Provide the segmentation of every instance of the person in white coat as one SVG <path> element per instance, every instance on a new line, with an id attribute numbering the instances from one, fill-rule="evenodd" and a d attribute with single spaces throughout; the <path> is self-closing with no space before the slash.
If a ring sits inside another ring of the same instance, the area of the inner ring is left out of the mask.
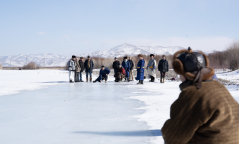
<path id="1" fill-rule="evenodd" d="M 147 68 L 148 75 L 151 80 L 148 82 L 154 82 L 156 77 L 155 68 L 156 70 L 156 60 L 154 58 L 154 54 L 151 54 L 150 56 L 150 60 L 149 61 L 146 70 Z"/>
<path id="2" fill-rule="evenodd" d="M 72 58 L 68 63 L 69 75 L 69 79 L 70 81 L 68 82 L 73 83 L 75 81 L 75 77 L 76 63 L 75 65 L 76 56 L 73 55 Z"/>

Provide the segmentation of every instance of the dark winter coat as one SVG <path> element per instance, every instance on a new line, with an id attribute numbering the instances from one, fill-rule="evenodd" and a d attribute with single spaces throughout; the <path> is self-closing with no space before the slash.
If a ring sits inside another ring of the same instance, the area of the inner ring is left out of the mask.
<path id="1" fill-rule="evenodd" d="M 171 105 L 170 119 L 166 121 L 161 131 L 166 144 L 239 144 L 239 107 L 238 103 L 231 95 L 225 86 L 218 82 L 214 80 L 207 82 L 202 82 L 202 87 L 199 89 L 196 88 L 195 84 L 191 84 L 191 81 L 187 81 L 181 84 L 180 87 L 182 91 L 179 96 L 177 100 Z"/>
<path id="2" fill-rule="evenodd" d="M 120 62 L 117 60 L 118 61 L 114 61 L 112 66 L 114 70 L 117 70 L 119 68 Z"/>
<path id="3" fill-rule="evenodd" d="M 78 62 L 81 69 L 80 73 L 81 72 L 85 71 L 84 70 L 84 62 L 82 60 L 78 60 L 80 61 Z"/>
<path id="4" fill-rule="evenodd" d="M 129 76 L 130 66 L 130 62 L 128 61 L 125 62 L 124 60 L 122 63 L 122 67 L 125 69 L 126 73 L 126 77 L 128 78 Z"/>
<path id="5" fill-rule="evenodd" d="M 163 60 L 160 60 L 158 66 L 158 70 L 162 72 L 168 72 L 169 68 L 168 62 L 165 58 L 165 60 L 161 59 Z"/>
<path id="6" fill-rule="evenodd" d="M 132 60 L 128 60 L 130 64 L 130 70 L 133 70 L 134 68 L 134 62 Z"/>
<path id="7" fill-rule="evenodd" d="M 104 70 L 100 69 L 102 70 L 100 70 L 98 79 L 101 80 L 102 80 L 102 77 L 106 77 L 106 73 L 108 76 L 110 72 L 110 68 L 109 70 L 106 66 Z"/>
<path id="8" fill-rule="evenodd" d="M 88 66 L 88 59 L 87 59 L 84 64 L 84 67 L 87 73 L 88 72 L 92 73 L 92 72 L 94 68 L 94 64 L 92 60 L 90 60 L 90 69 Z"/>
<path id="9" fill-rule="evenodd" d="M 144 69 L 145 63 L 144 59 L 143 59 L 139 60 L 139 61 L 137 65 L 137 75 L 136 80 L 144 80 Z"/>

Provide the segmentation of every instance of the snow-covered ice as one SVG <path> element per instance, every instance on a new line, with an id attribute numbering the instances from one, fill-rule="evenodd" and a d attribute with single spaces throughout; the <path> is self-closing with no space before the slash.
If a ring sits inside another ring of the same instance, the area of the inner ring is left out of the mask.
<path id="1" fill-rule="evenodd" d="M 68 84 L 68 71 L 50 70 L 24 71 L 10 71 L 0 70 L 0 115 L 0 137 L 1 143 L 14 144 L 43 144 L 64 144 L 68 143 L 72 144 L 76 143 L 85 144 L 125 144 L 141 143 L 164 144 L 160 131 L 164 123 L 169 117 L 170 107 L 173 102 L 177 99 L 180 92 L 179 87 L 180 82 L 175 82 L 167 81 L 162 85 L 158 80 L 154 83 L 150 83 L 146 81 L 144 85 L 136 85 L 136 81 L 128 83 L 117 83 L 113 82 L 113 78 L 109 79 L 108 83 L 80 83 Z M 227 87 L 235 99 L 239 102 L 239 93 L 237 85 Z M 217 76 L 222 78 L 225 74 Z M 93 80 L 97 77 L 93 75 Z M 234 73 L 235 77 L 238 74 Z"/>

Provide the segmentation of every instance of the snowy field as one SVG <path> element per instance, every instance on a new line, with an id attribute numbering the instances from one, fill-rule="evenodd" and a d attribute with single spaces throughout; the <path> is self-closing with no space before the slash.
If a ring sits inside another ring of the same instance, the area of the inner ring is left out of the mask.
<path id="1" fill-rule="evenodd" d="M 136 81 L 128 83 L 114 83 L 112 76 L 107 83 L 76 83 L 72 84 L 68 83 L 68 72 L 57 70 L 34 70 L 30 71 L 6 70 L 0 70 L 0 115 L 0 139 L 3 144 L 80 144 L 131 144 L 135 143 L 140 144 L 164 144 L 160 130 L 164 123 L 169 117 L 170 106 L 177 98 L 180 92 L 179 87 L 180 82 L 174 82 L 168 81 L 161 85 L 158 80 L 154 83 L 149 83 L 147 79 L 144 85 L 136 85 Z M 234 72 L 218 74 L 218 78 L 237 80 L 239 76 L 238 70 Z M 239 93 L 237 85 L 227 87 L 236 100 L 239 101 Z M 97 77 L 93 75 L 93 80 Z"/>

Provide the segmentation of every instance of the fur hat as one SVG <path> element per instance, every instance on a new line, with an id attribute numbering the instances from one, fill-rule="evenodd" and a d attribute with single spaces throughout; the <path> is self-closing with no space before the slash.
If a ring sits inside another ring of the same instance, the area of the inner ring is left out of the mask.
<path id="1" fill-rule="evenodd" d="M 154 54 L 150 54 L 150 58 L 152 55 L 154 58 Z"/>
<path id="2" fill-rule="evenodd" d="M 72 58 L 76 58 L 76 56 L 74 55 L 72 55 Z"/>
<path id="3" fill-rule="evenodd" d="M 214 69 L 210 68 L 209 65 L 209 60 L 207 56 L 202 52 L 193 52 L 191 48 L 189 46 L 188 50 L 181 50 L 175 53 L 173 57 L 173 68 L 175 72 L 184 76 L 189 80 L 194 82 L 194 83 L 198 82 L 197 88 L 201 88 L 201 82 L 206 80 L 210 80 L 214 74 Z"/>
<path id="4" fill-rule="evenodd" d="M 143 55 L 141 54 L 139 54 L 138 57 L 143 57 Z"/>

